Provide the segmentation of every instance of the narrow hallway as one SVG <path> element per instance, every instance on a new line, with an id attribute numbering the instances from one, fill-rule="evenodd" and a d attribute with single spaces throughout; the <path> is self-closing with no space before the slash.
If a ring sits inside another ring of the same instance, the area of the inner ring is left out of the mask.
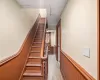
<path id="1" fill-rule="evenodd" d="M 48 80 L 63 80 L 60 70 L 60 67 L 56 60 L 56 58 L 54 54 L 53 55 L 49 55 L 48 62 L 48 67 L 49 65 L 48 69 L 49 67 L 48 72 Z"/>
<path id="2" fill-rule="evenodd" d="M 99 73 L 100 75 L 100 66 L 99 61 L 100 61 L 99 40 L 99 0 L 0 0 L 0 80 L 99 80 L 100 78 Z"/>

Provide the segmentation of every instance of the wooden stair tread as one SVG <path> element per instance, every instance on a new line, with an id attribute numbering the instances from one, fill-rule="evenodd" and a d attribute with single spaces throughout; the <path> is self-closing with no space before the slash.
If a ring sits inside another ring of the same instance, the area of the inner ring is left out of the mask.
<path id="1" fill-rule="evenodd" d="M 30 51 L 31 54 L 40 54 L 40 51 L 36 52 L 37 51 Z"/>
<path id="2" fill-rule="evenodd" d="M 35 43 L 43 43 L 41 42 L 32 42 Z"/>
<path id="3" fill-rule="evenodd" d="M 31 51 L 36 52 L 40 52 L 41 50 L 41 48 L 31 48 Z"/>
<path id="4" fill-rule="evenodd" d="M 41 64 L 41 62 L 34 62 L 30 61 L 27 63 L 34 64 Z"/>
<path id="5" fill-rule="evenodd" d="M 31 46 L 34 48 L 41 48 L 41 46 Z"/>
<path id="6" fill-rule="evenodd" d="M 36 55 L 34 54 L 33 56 L 33 54 L 28 57 L 31 58 L 35 57 L 36 58 L 41 56 L 37 54 Z"/>
<path id="7" fill-rule="evenodd" d="M 45 18 L 41 18 L 39 21 L 40 25 L 42 23 L 45 23 Z"/>
<path id="8" fill-rule="evenodd" d="M 22 75 L 25 76 L 42 76 L 41 71 L 39 70 L 25 70 L 24 74 Z"/>
<path id="9" fill-rule="evenodd" d="M 39 63 L 31 63 L 29 62 L 25 65 L 28 66 L 41 66 L 41 64 Z"/>
<path id="10" fill-rule="evenodd" d="M 37 39 L 41 40 L 43 39 L 37 38 L 33 38 L 36 40 Z"/>
<path id="11" fill-rule="evenodd" d="M 29 56 L 30 57 L 40 57 L 40 54 L 39 53 L 35 54 L 34 53 Z"/>
<path id="12" fill-rule="evenodd" d="M 40 53 L 40 51 L 31 51 L 29 52 L 36 53 Z"/>
<path id="13" fill-rule="evenodd" d="M 29 56 L 29 58 L 41 58 L 39 57 Z"/>
<path id="14" fill-rule="evenodd" d="M 37 39 L 42 40 L 42 38 L 34 38 Z"/>
<path id="15" fill-rule="evenodd" d="M 26 69 L 24 73 L 41 73 L 41 70 L 28 70 Z"/>
<path id="16" fill-rule="evenodd" d="M 43 36 L 43 32 L 39 32 L 35 35 L 38 36 Z"/>
<path id="17" fill-rule="evenodd" d="M 32 43 L 40 44 L 43 42 L 34 42 Z"/>
<path id="18" fill-rule="evenodd" d="M 32 40 L 32 44 L 29 57 L 28 56 L 28 60 L 26 64 L 26 67 L 25 67 L 23 75 L 22 80 L 43 80 L 42 67 L 42 65 L 41 60 L 42 62 L 41 57 L 41 52 L 42 38 L 45 31 L 44 30 L 45 22 L 44 24 L 45 20 L 43 17 L 43 19 L 41 18 L 39 22 L 39 26 L 37 30 L 35 35 L 36 35 L 33 41 Z"/>
<path id="19" fill-rule="evenodd" d="M 40 31 L 45 31 L 43 30 L 37 30 Z"/>
<path id="20" fill-rule="evenodd" d="M 35 52 L 37 53 L 33 52 L 30 52 L 29 58 L 30 57 L 40 57 L 40 52 Z"/>
<path id="21" fill-rule="evenodd" d="M 41 76 L 39 77 L 33 77 L 35 78 L 31 77 L 25 77 L 21 80 L 42 80 Z"/>
<path id="22" fill-rule="evenodd" d="M 43 32 L 40 32 L 34 37 L 39 36 L 43 36 Z"/>

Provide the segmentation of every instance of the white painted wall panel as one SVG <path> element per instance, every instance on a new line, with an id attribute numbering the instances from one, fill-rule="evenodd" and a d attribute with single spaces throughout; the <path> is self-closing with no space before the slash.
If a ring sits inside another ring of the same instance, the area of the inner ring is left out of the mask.
<path id="1" fill-rule="evenodd" d="M 32 27 L 35 22 L 36 18 L 38 17 L 39 11 L 38 9 L 29 9 L 23 8 L 14 0 L 0 0 L 0 60 L 2 60 L 17 53 L 19 50 L 23 42 L 29 31 Z"/>
<path id="2" fill-rule="evenodd" d="M 68 3 L 65 8 L 61 18 L 61 26 L 62 30 L 61 32 L 62 40 L 61 44 L 62 42 L 62 50 L 65 52 L 79 64 L 89 73 L 97 80 L 97 12 L 96 14 L 97 10 L 97 4 L 96 0 L 69 0 Z M 84 49 L 85 48 L 90 48 L 90 58 L 86 57 L 83 55 Z"/>

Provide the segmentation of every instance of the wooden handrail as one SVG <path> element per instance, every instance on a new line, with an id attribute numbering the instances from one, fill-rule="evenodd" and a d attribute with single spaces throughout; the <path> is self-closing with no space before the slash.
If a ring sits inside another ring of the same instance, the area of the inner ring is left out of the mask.
<path id="1" fill-rule="evenodd" d="M 42 64 L 42 68 L 43 80 L 47 80 L 48 74 L 48 46 L 45 42 L 46 34 L 46 20 L 45 18 L 45 23 L 43 23 L 44 25 L 44 29 L 42 41 L 41 52 L 41 56 Z"/>
<path id="2" fill-rule="evenodd" d="M 42 40 L 41 53 L 41 59 L 44 55 L 44 50 L 45 44 L 45 40 L 46 28 L 46 18 L 45 20 L 44 27 L 44 31 Z"/>

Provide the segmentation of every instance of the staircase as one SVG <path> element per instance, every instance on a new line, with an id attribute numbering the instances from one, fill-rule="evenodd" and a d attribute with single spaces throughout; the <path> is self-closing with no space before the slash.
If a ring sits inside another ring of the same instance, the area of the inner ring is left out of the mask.
<path id="1" fill-rule="evenodd" d="M 49 67 L 46 65 L 46 61 L 47 59 L 48 58 L 44 57 L 44 50 L 43 52 L 44 46 L 43 47 L 45 40 L 45 34 L 44 36 L 45 32 L 45 19 L 41 19 L 39 22 L 35 36 L 35 38 L 33 40 L 29 54 L 27 61 L 25 65 L 25 67 L 23 73 L 21 77 L 21 80 L 46 80 L 47 78 L 46 79 L 47 75 L 46 77 L 47 72 L 46 74 L 47 70 L 46 72 L 46 67 Z"/>

